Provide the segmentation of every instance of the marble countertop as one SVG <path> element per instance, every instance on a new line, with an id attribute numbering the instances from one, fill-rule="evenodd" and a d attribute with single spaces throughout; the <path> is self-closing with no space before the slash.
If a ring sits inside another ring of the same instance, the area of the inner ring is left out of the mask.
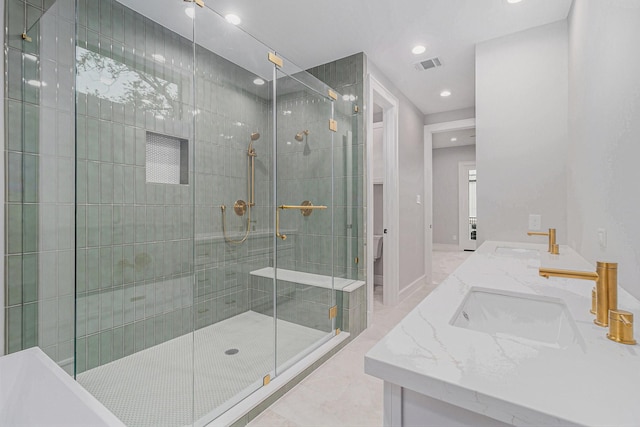
<path id="1" fill-rule="evenodd" d="M 539 266 L 590 271 L 595 271 L 595 266 L 585 260 L 569 247 L 560 246 L 560 256 L 546 253 L 547 245 L 505 242 L 486 242 L 412 311 L 386 336 L 365 355 L 365 373 L 423 394 L 514 425 L 530 426 L 537 425 L 640 426 L 640 346 L 616 343 L 606 338 L 607 329 L 593 324 L 594 315 L 590 314 L 592 281 L 556 278 L 544 279 L 537 274 Z M 468 291 L 473 287 L 559 298 L 564 301 L 575 322 L 581 338 L 577 344 L 566 348 L 555 348 L 509 336 L 496 336 L 450 325 Z M 640 302 L 619 286 L 618 291 L 618 308 L 634 312 L 634 332 L 638 340 Z M 539 257 L 530 251 L 502 253 L 495 250 L 501 247 L 539 250 Z"/>

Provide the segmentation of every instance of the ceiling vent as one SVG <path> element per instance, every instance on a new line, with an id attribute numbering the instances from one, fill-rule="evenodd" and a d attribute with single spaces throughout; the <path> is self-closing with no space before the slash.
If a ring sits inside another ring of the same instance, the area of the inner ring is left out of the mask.
<path id="1" fill-rule="evenodd" d="M 442 64 L 439 58 L 435 57 L 422 61 L 421 61 L 415 64 L 415 68 L 419 71 L 427 70 L 432 68 L 436 68 L 442 66 Z"/>

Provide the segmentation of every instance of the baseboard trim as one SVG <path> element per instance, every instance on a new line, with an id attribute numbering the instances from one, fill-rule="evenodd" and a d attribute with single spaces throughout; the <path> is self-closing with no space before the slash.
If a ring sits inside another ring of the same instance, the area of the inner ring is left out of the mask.
<path id="1" fill-rule="evenodd" d="M 460 249 L 459 245 L 455 244 L 444 244 L 434 243 L 433 246 L 433 250 L 436 251 L 460 251 Z"/>
<path id="2" fill-rule="evenodd" d="M 404 288 L 400 290 L 399 295 L 399 301 L 401 301 L 407 296 L 414 292 L 418 287 L 424 283 L 426 279 L 426 275 L 422 275 L 417 279 L 413 282 Z"/>

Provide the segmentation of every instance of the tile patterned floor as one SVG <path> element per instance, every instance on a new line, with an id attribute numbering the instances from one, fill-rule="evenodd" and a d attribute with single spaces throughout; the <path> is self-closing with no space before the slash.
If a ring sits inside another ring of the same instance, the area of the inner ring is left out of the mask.
<path id="1" fill-rule="evenodd" d="M 317 427 L 321 426 L 370 427 L 382 426 L 382 413 L 383 387 L 382 380 L 364 374 L 364 355 L 373 345 L 385 335 L 411 310 L 431 292 L 434 288 L 472 254 L 470 252 L 433 251 L 433 283 L 423 285 L 397 305 L 393 307 L 383 306 L 381 302 L 382 287 L 377 286 L 375 292 L 374 323 L 358 337 L 249 424 L 250 427 Z"/>
<path id="2" fill-rule="evenodd" d="M 273 369 L 273 318 L 250 311 L 142 351 L 77 375 L 79 382 L 129 427 L 150 427 L 190 425 L 194 418 L 199 419 L 231 399 L 240 399 L 262 386 L 262 377 Z M 279 360 L 287 361 L 326 337 L 328 333 L 280 320 L 278 324 Z M 238 349 L 234 354 L 224 354 L 228 349 Z"/>

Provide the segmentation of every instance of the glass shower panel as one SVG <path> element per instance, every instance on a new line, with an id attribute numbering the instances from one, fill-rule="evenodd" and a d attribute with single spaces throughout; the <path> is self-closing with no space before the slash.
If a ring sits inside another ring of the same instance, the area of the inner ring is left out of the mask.
<path id="1" fill-rule="evenodd" d="M 195 259 L 194 418 L 197 424 L 203 424 L 216 417 L 261 387 L 265 376 L 272 374 L 275 355 L 274 341 L 273 294 L 265 289 L 264 272 L 273 262 L 272 193 L 272 162 L 271 86 L 267 83 L 272 79 L 272 65 L 267 60 L 267 48 L 213 11 L 206 7 L 196 11 L 195 28 L 195 170 Z"/>
<path id="2" fill-rule="evenodd" d="M 193 3 L 167 2 L 160 8 L 155 2 L 100 0 L 77 1 L 77 42 L 75 47 L 77 164 L 76 195 L 76 274 L 76 379 L 128 426 L 179 426 L 192 424 L 193 418 L 194 242 L 194 161 L 194 86 Z"/>
<path id="3" fill-rule="evenodd" d="M 302 71 L 289 76 L 277 68 L 276 75 L 277 98 L 275 104 L 277 169 L 276 174 L 276 222 L 277 232 L 276 245 L 277 251 L 275 275 L 277 328 L 277 356 L 276 371 L 280 372 L 335 334 L 334 310 L 330 310 L 335 305 L 333 261 L 333 171 L 332 167 L 333 149 L 333 132 L 330 128 L 333 118 L 333 100 L 328 96 L 328 92 L 320 93 L 300 80 L 310 75 Z"/>

